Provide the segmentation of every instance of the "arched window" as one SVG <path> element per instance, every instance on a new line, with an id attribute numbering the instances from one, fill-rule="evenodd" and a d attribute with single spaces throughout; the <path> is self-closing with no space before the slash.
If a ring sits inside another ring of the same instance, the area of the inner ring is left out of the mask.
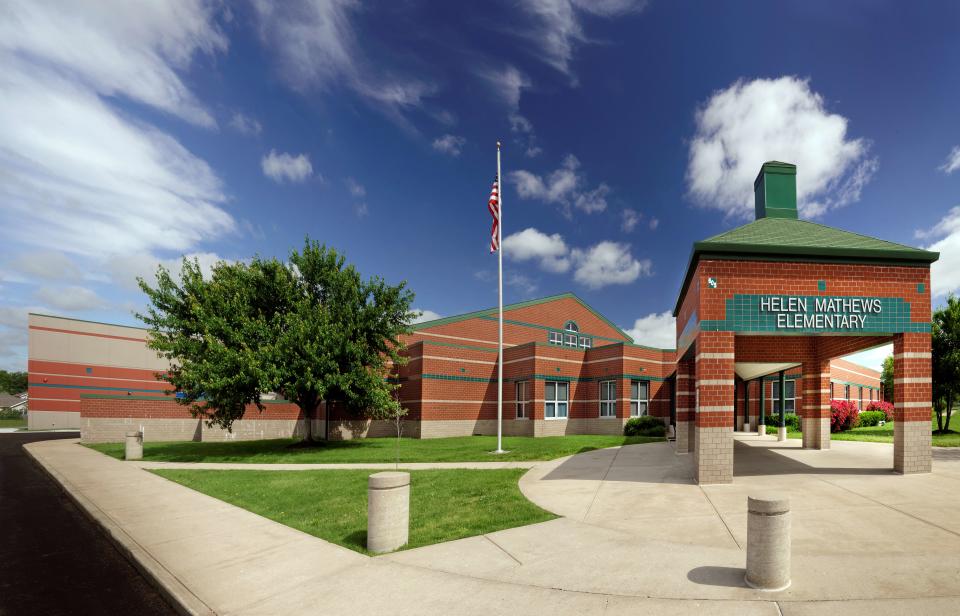
<path id="1" fill-rule="evenodd" d="M 579 336 L 578 338 L 579 326 L 572 320 L 566 322 L 564 326 L 565 333 L 564 340 L 564 345 L 576 348 L 578 345 Z"/>
<path id="2" fill-rule="evenodd" d="M 569 332 L 574 332 L 578 333 L 579 329 L 578 325 L 573 321 L 567 321 L 564 327 L 565 330 Z"/>

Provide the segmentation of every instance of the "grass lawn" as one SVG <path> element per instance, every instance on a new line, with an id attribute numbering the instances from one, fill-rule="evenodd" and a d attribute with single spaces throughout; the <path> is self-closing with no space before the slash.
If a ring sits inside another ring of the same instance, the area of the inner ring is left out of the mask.
<path id="1" fill-rule="evenodd" d="M 372 471 L 353 470 L 299 471 L 191 470 L 157 470 L 156 474 L 196 490 L 333 543 L 365 553 L 366 535 L 367 480 Z M 523 469 L 497 470 L 428 470 L 411 472 L 410 539 L 405 549 L 462 538 L 553 519 L 557 516 L 541 509 L 524 498 L 517 485 Z"/>
<path id="2" fill-rule="evenodd" d="M 333 441 L 306 446 L 290 439 L 220 442 L 148 442 L 144 444 L 144 460 L 174 462 L 305 463 L 378 463 L 395 461 L 396 438 L 370 438 L 347 441 Z M 494 455 L 489 452 L 496 448 L 496 437 L 476 436 L 430 439 L 401 438 L 400 457 L 401 463 L 424 462 L 458 462 L 547 460 L 592 450 L 622 445 L 662 441 L 663 437 L 631 437 L 600 435 L 569 435 L 554 437 L 503 437 L 503 444 L 508 454 Z M 88 446 L 113 457 L 123 459 L 124 443 L 88 444 Z"/>
<path id="3" fill-rule="evenodd" d="M 831 440 L 842 441 L 855 441 L 872 442 L 893 443 L 894 435 L 894 422 L 889 422 L 882 426 L 862 427 L 839 433 L 830 433 Z M 938 434 L 935 417 L 932 421 L 932 446 L 937 447 L 960 447 L 960 432 L 951 430 L 943 434 Z M 788 430 L 788 438 L 802 439 L 802 432 Z M 770 426 L 768 426 L 768 433 L 771 433 Z M 775 426 L 772 433 L 776 434 Z"/>
<path id="4" fill-rule="evenodd" d="M 26 428 L 27 424 L 26 418 L 20 418 L 16 419 L 0 419 L 0 428 Z"/>

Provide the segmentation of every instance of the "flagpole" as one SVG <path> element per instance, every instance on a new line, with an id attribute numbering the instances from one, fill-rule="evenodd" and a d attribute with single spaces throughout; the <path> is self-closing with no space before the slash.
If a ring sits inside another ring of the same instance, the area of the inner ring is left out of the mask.
<path id="1" fill-rule="evenodd" d="M 502 414 L 503 392 L 503 272 L 502 268 L 503 258 L 502 232 L 503 226 L 503 206 L 502 202 L 503 188 L 501 173 L 501 156 L 500 152 L 501 144 L 497 140 L 497 174 L 499 205 L 499 221 L 497 231 L 498 257 L 498 383 L 497 406 L 497 446 L 496 453 L 503 453 L 502 442 Z"/>

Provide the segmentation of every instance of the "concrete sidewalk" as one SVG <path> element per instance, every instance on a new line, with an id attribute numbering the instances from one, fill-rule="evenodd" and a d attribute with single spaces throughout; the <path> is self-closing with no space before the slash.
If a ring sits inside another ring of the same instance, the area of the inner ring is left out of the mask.
<path id="1" fill-rule="evenodd" d="M 534 502 L 570 517 L 371 559 L 203 495 L 69 441 L 32 444 L 28 450 L 139 559 L 197 613 L 238 614 L 315 613 L 338 614 L 607 614 L 847 614 L 956 613 L 960 607 L 960 528 L 942 513 L 957 510 L 960 465 L 940 462 L 934 475 L 900 477 L 884 471 L 889 444 L 861 450 L 840 446 L 828 452 L 788 451 L 776 443 L 737 444 L 737 483 L 703 489 L 690 483 L 686 456 L 676 456 L 668 444 L 659 443 L 592 452 L 539 465 L 522 478 L 521 487 Z M 786 486 L 795 497 L 794 585 L 785 592 L 765 593 L 743 588 L 745 496 L 749 490 Z M 809 465 L 817 453 L 826 464 L 850 463 L 851 467 Z"/>

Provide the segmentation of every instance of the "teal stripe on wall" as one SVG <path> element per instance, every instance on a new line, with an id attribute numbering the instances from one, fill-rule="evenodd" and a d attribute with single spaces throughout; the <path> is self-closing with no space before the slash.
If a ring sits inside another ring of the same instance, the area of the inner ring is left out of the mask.
<path id="1" fill-rule="evenodd" d="M 165 389 L 122 388 L 124 387 L 95 386 L 64 384 L 38 383 L 30 383 L 28 387 L 60 388 L 67 389 L 87 390 L 108 391 L 138 392 L 155 393 L 162 393 Z"/>

